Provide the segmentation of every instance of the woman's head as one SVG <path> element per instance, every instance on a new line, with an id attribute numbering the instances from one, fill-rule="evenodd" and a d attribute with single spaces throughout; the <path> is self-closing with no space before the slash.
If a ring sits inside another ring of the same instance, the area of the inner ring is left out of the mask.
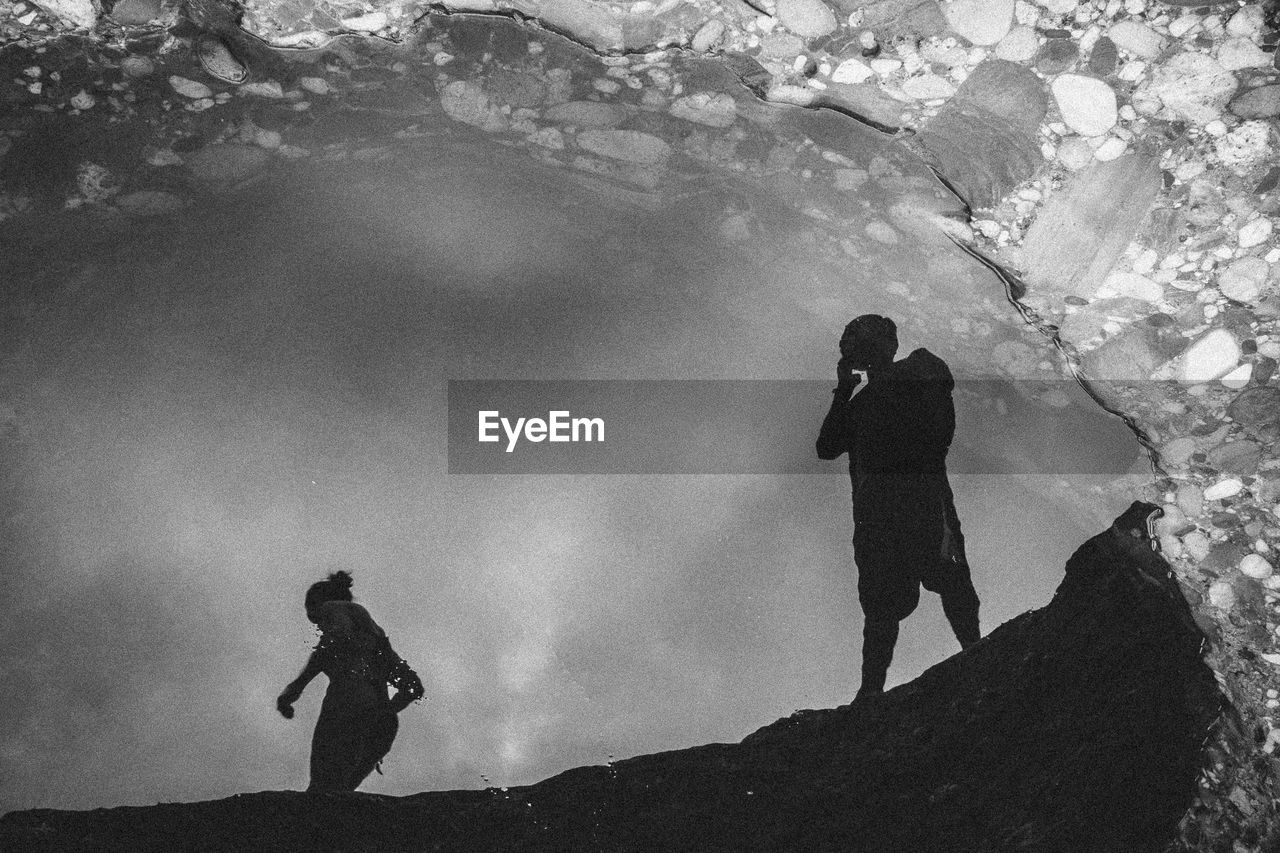
<path id="1" fill-rule="evenodd" d="M 352 601 L 351 589 L 353 582 L 352 576 L 343 569 L 330 574 L 326 580 L 315 583 L 308 590 L 305 597 L 305 606 L 308 619 L 314 623 L 318 623 L 317 613 L 320 606 L 329 601 Z"/>

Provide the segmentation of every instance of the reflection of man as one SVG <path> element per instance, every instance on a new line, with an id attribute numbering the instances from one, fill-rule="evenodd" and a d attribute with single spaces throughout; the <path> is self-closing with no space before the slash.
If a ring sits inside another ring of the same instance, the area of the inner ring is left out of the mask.
<path id="1" fill-rule="evenodd" d="M 895 363 L 898 342 L 894 321 L 877 315 L 862 315 L 848 324 L 841 339 L 837 389 L 817 441 L 818 456 L 830 460 L 848 452 L 853 491 L 854 554 L 858 572 L 858 593 L 864 616 L 862 676 L 858 697 L 882 692 L 898 635 L 900 621 L 917 608 L 920 585 L 941 595 L 944 612 L 963 648 L 979 640 L 978 599 L 971 580 L 958 519 L 944 464 L 954 431 L 955 415 L 951 395 L 954 382 L 945 362 L 923 348 Z"/>

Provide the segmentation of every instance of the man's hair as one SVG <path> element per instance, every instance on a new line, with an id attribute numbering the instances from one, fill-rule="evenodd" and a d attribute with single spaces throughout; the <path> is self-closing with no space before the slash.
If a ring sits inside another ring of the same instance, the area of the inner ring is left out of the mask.
<path id="1" fill-rule="evenodd" d="M 329 601 L 352 601 L 351 589 L 353 582 L 352 576 L 343 569 L 330 574 L 326 580 L 315 583 L 308 590 L 306 594 L 306 602 L 308 606 L 316 606 Z"/>
<path id="2" fill-rule="evenodd" d="M 872 314 L 865 314 L 855 318 L 846 325 L 841 340 L 852 337 L 875 340 L 886 345 L 890 345 L 890 355 L 896 352 L 898 344 L 896 325 L 891 319 L 880 315 Z"/>

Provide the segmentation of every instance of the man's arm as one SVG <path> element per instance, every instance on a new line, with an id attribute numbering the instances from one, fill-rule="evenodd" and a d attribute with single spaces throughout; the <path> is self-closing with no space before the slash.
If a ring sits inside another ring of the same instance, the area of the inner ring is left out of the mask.
<path id="1" fill-rule="evenodd" d="M 852 399 L 862 380 L 861 374 L 853 372 L 848 364 L 842 359 L 837 366 L 837 386 L 833 391 L 832 403 L 822 424 L 816 444 L 817 456 L 824 460 L 832 460 L 852 449 L 855 435 L 855 426 L 851 406 Z"/>
<path id="2" fill-rule="evenodd" d="M 293 705 L 301 695 L 306 686 L 322 671 L 320 650 L 313 651 L 299 676 L 287 686 L 277 699 L 277 709 L 286 719 L 293 718 Z"/>
<path id="3" fill-rule="evenodd" d="M 855 424 L 852 414 L 851 392 L 838 387 L 833 393 L 833 400 L 821 426 L 820 432 L 816 442 L 817 457 L 824 460 L 833 460 L 851 449 L 854 440 Z"/>

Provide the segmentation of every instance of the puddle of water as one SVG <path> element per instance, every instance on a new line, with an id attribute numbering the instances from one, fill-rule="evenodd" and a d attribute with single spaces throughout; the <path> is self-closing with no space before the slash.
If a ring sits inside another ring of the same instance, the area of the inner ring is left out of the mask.
<path id="1" fill-rule="evenodd" d="M 925 230 L 888 245 L 865 235 L 896 201 L 893 181 L 827 201 L 848 218 L 834 224 L 795 212 L 794 164 L 772 180 L 732 180 L 711 166 L 635 207 L 634 197 L 554 167 L 537 168 L 472 131 L 395 140 L 410 119 L 361 125 L 376 162 L 314 158 L 274 168 L 258 181 L 157 220 L 123 220 L 80 210 L 11 221 L 3 355 L 5 450 L 18 474 L 7 483 L 7 601 L 17 609 L 8 655 L 34 689 L 20 692 L 7 754 L 19 756 L 2 794 L 17 805 L 82 806 L 204 797 L 303 784 L 315 689 L 288 726 L 270 715 L 271 697 L 302 663 L 309 637 L 300 604 L 305 585 L 338 566 L 354 571 L 357 592 L 429 683 L 429 702 L 409 714 L 387 770 L 366 789 L 401 794 L 427 789 L 530 782 L 579 763 L 741 736 L 791 709 L 848 702 L 856 682 L 859 623 L 850 548 L 849 486 L 842 461 L 827 476 L 599 477 L 451 477 L 445 474 L 446 380 L 462 378 L 827 378 L 840 328 L 852 315 L 872 310 L 903 317 L 903 351 L 928 345 L 964 375 L 993 360 L 966 340 L 1026 341 L 996 282 Z M 1025 387 L 961 385 L 955 484 L 987 628 L 1047 599 L 1069 552 L 1115 511 L 1090 477 L 1042 474 L 1048 454 L 1083 472 L 1100 457 L 1119 471 L 1138 451 L 1121 423 L 1090 415 L 1078 391 L 1062 382 L 1063 418 L 1045 420 L 1043 398 L 1051 362 Z M 954 650 L 939 608 L 929 597 L 904 628 L 891 683 L 906 680 Z M 861 138 L 841 118 L 789 112 L 811 139 Z M 80 700 L 68 696 L 111 665 L 140 675 Z M 131 591 L 119 621 L 97 607 L 118 574 Z M 312 129 L 319 146 L 355 132 L 347 115 Z M 106 771 L 127 764 L 138 772 L 103 787 Z M 83 726 L 99 744 L 88 773 Z M 77 653 L 86 645 L 123 650 L 116 657 Z M 832 253 L 830 231 L 854 235 Z M 814 435 L 827 400 L 814 400 Z M 82 159 L 69 141 L 65 163 Z"/>

